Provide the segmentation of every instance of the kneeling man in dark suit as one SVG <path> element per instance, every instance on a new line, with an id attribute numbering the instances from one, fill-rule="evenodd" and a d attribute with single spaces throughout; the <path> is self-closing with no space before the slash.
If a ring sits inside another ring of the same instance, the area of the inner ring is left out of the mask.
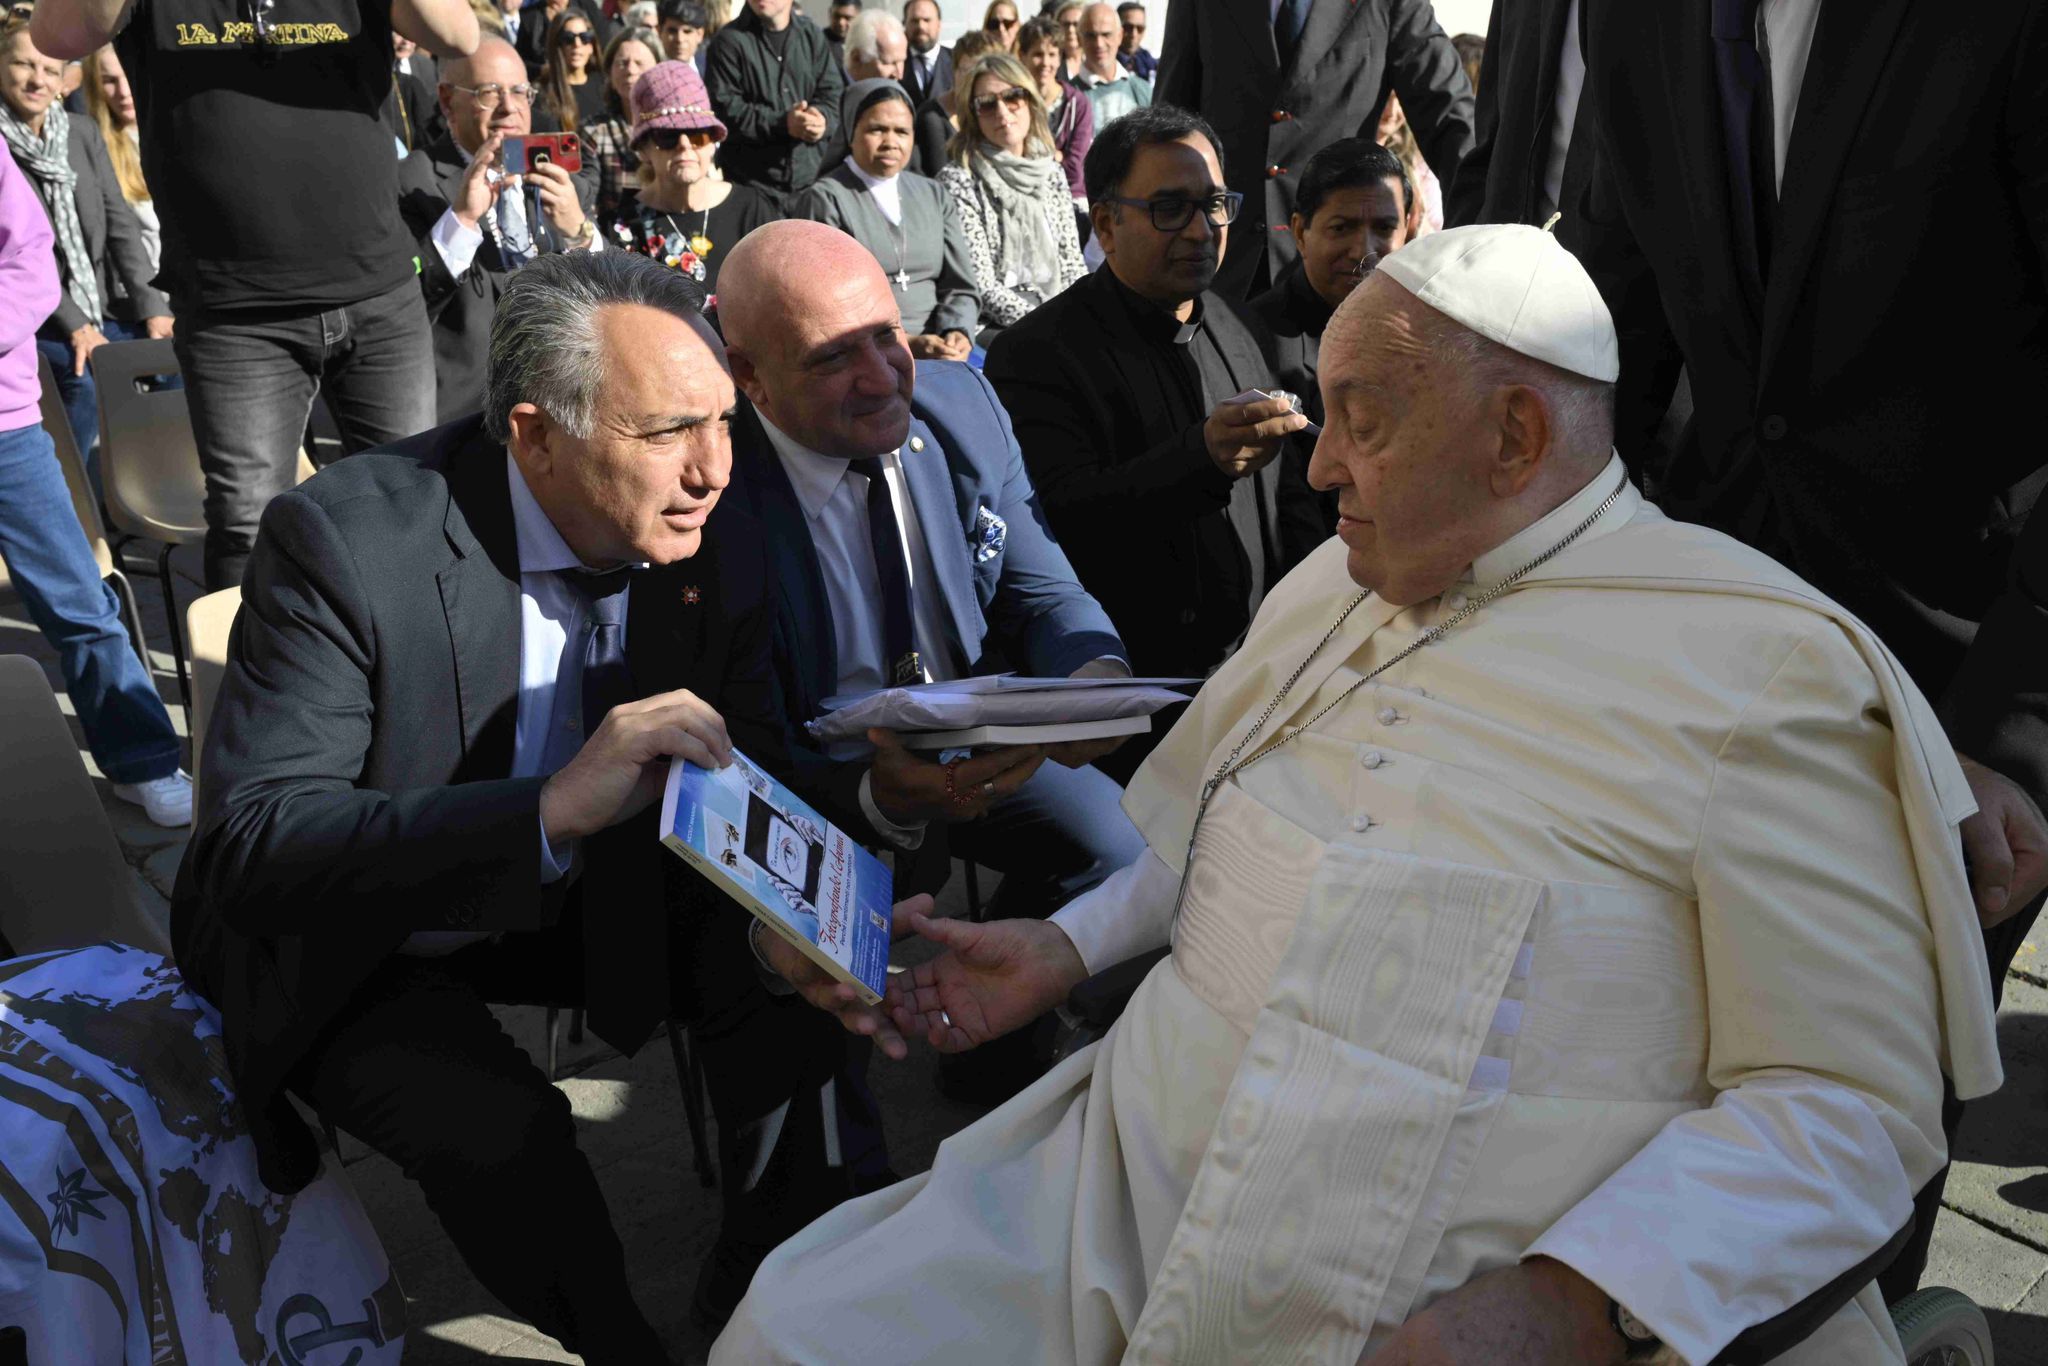
<path id="1" fill-rule="evenodd" d="M 204 805 L 173 898 L 173 934 L 180 969 L 220 1008 L 225 1048 L 270 1185 L 289 1192 L 316 1173 L 320 1154 L 286 1093 L 394 1160 L 423 1193 L 480 1281 L 508 1306 L 593 1364 L 667 1362 L 667 1351 L 628 1292 L 620 1242 L 574 1134 L 568 1101 L 495 1022 L 490 1003 L 586 1003 L 591 1030 L 630 1054 L 668 1017 L 687 1021 L 703 1058 L 720 1135 L 725 1222 L 699 1283 L 699 1316 L 721 1321 L 765 1250 L 849 1193 L 832 1089 L 844 1026 L 902 1048 L 871 1012 L 844 1005 L 785 946 L 658 845 L 655 816 L 670 755 L 720 765 L 737 746 L 858 831 L 854 780 L 791 755 L 770 657 L 769 559 L 755 524 L 734 510 L 705 525 L 729 478 L 732 388 L 694 283 L 636 255 L 612 253 L 541 257 L 508 283 L 493 334 L 485 412 L 329 468 L 265 511 L 204 756 Z"/>

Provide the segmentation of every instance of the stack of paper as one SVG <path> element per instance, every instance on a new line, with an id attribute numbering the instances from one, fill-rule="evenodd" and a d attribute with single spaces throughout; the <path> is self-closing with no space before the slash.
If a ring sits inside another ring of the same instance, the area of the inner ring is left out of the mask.
<path id="1" fill-rule="evenodd" d="M 914 749 L 942 749 L 1004 744 L 1053 743 L 1140 733 L 1149 729 L 1151 713 L 1187 700 L 1185 689 L 1200 685 L 1197 678 L 1035 678 L 999 675 L 888 689 L 825 700 L 826 714 L 808 724 L 811 733 L 824 743 L 861 738 L 870 727 L 894 730 Z"/>

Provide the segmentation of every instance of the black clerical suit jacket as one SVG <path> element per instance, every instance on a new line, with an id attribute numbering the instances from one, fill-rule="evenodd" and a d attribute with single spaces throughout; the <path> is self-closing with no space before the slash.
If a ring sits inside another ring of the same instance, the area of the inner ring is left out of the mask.
<path id="1" fill-rule="evenodd" d="M 1271 288 L 1251 300 L 1249 307 L 1271 337 L 1274 379 L 1280 386 L 1300 397 L 1303 411 L 1320 426 L 1324 416 L 1318 378 L 1320 338 L 1334 309 L 1312 288 L 1298 258 Z"/>
<path id="2" fill-rule="evenodd" d="M 499 298 L 512 275 L 488 229 L 469 267 L 459 277 L 451 274 L 431 238 L 432 229 L 449 208 L 468 167 L 464 155 L 451 137 L 445 136 L 407 156 L 399 165 L 400 213 L 415 240 L 423 298 L 432 324 L 437 395 L 436 420 L 444 424 L 480 408 L 484 397 L 490 330 Z M 560 251 L 563 245 L 543 214 L 534 214 L 534 196 L 527 195 L 528 220 L 539 252 Z M 584 213 L 594 220 L 597 179 L 594 158 L 572 176 Z"/>
<path id="3" fill-rule="evenodd" d="M 1942 697 L 2007 578 L 2016 539 L 2048 475 L 2038 437 L 2014 430 L 2012 415 L 2048 386 L 2048 29 L 2034 0 L 1986 0 L 1966 12 L 1908 0 L 1821 6 L 1785 162 L 1765 289 L 1755 294 L 1736 258 L 1707 0 L 1585 0 L 1588 78 L 1578 121 L 1596 136 L 1597 162 L 1572 243 L 1612 309 L 1621 341 L 1619 448 L 1639 464 L 1683 362 L 1691 383 L 1695 414 L 1654 494 L 1667 513 L 1719 527 L 1773 555 L 1857 614 L 1879 634 L 1930 697 Z"/>
<path id="4" fill-rule="evenodd" d="M 1153 101 L 1199 111 L 1211 121 L 1223 143 L 1225 179 L 1246 198 L 1213 289 L 1236 300 L 1261 292 L 1298 253 L 1287 230 L 1305 163 L 1316 151 L 1346 136 L 1372 137 L 1389 90 L 1397 91 L 1424 156 L 1447 187 L 1473 139 L 1471 90 L 1455 49 L 1436 22 L 1430 0 L 1315 0 L 1291 61 L 1283 68 L 1268 0 L 1189 0 L 1169 8 Z"/>
<path id="5" fill-rule="evenodd" d="M 269 1183 L 289 1191 L 312 1177 L 318 1151 L 283 1094 L 290 1073 L 360 985 L 417 930 L 533 931 L 557 920 L 567 897 L 582 896 L 605 913 L 584 917 L 587 973 L 595 987 L 642 968 L 617 961 L 620 944 L 665 942 L 671 910 L 725 902 L 658 845 L 655 808 L 582 842 L 583 874 L 574 884 L 541 885 L 539 799 L 544 777 L 512 778 L 520 674 L 521 592 L 505 452 L 472 417 L 337 464 L 271 502 L 261 522 L 202 763 L 201 807 L 173 895 L 172 938 L 181 972 L 220 1009 L 225 1050 Z M 792 764 L 771 662 L 768 551 L 750 518 L 719 508 L 695 557 L 641 573 L 629 595 L 626 648 L 636 696 L 686 687 L 721 711 L 735 746 L 786 777 L 833 819 L 861 829 L 853 786 Z M 630 917 L 633 937 L 613 932 Z"/>
<path id="6" fill-rule="evenodd" d="M 1461 226 L 1474 223 L 1524 223 L 1540 227 L 1559 206 L 1577 203 L 1590 175 L 1594 157 L 1588 123 L 1575 117 L 1555 205 L 1548 202 L 1543 181 L 1554 133 L 1557 86 L 1571 0 L 1494 0 L 1475 104 L 1476 140 L 1454 177 L 1444 176 L 1446 226 Z M 1571 246 L 1571 227 L 1560 221 L 1560 240 Z"/>
<path id="7" fill-rule="evenodd" d="M 1201 432 L 1208 411 L 1192 412 L 1179 383 L 1167 369 L 1157 327 L 1148 329 L 1107 265 L 1079 281 L 1005 331 L 989 347 L 984 371 L 1010 415 L 1030 475 L 1050 524 L 1085 587 L 1107 610 L 1137 674 L 1204 676 L 1248 626 L 1249 562 L 1227 513 L 1234 482 L 1210 460 Z M 1330 533 L 1319 504 L 1305 480 L 1306 448 L 1290 440 L 1277 459 L 1278 565 L 1269 587 Z M 1231 372 L 1234 393 L 1273 386 L 1270 341 L 1249 313 L 1213 292 L 1202 296 L 1203 315 Z"/>

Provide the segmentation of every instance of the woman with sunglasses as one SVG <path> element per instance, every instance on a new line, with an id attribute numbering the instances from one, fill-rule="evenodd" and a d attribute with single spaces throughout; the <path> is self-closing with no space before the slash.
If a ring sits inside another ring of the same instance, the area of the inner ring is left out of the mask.
<path id="1" fill-rule="evenodd" d="M 639 252 L 691 275 L 715 293 L 719 265 L 735 243 L 759 225 L 783 217 L 778 200 L 753 187 L 735 184 L 716 175 L 716 145 L 727 136 L 726 126 L 712 113 L 702 77 L 690 62 L 663 61 L 643 74 L 634 85 L 631 149 L 640 157 L 638 202 L 615 223 L 613 239 L 628 250 Z"/>
<path id="2" fill-rule="evenodd" d="M 985 11 L 982 30 L 990 35 L 1003 51 L 1014 53 L 1020 24 L 1019 12 L 1012 0 L 992 0 Z"/>
<path id="3" fill-rule="evenodd" d="M 1033 78 L 1013 55 L 990 51 L 956 77 L 955 98 L 967 101 L 939 178 L 960 217 L 974 267 L 985 327 L 1008 326 L 1085 275 L 1069 185 Z"/>
<path id="4" fill-rule="evenodd" d="M 552 22 L 547 36 L 540 108 L 536 110 L 536 131 L 579 132 L 604 120 L 605 83 L 597 74 L 595 25 L 579 8 L 570 7 Z"/>
<path id="5" fill-rule="evenodd" d="M 799 200 L 791 216 L 827 223 L 854 237 L 874 255 L 894 287 L 910 351 L 920 359 L 967 360 L 981 312 L 965 236 L 950 199 L 933 180 L 906 170 L 912 154 L 912 109 L 908 94 L 895 80 L 876 78 L 853 83 L 842 101 L 842 122 L 851 132 L 847 159 L 812 185 Z"/>
<path id="6" fill-rule="evenodd" d="M 598 178 L 594 212 L 602 230 L 607 231 L 627 211 L 637 194 L 638 157 L 631 148 L 632 121 L 628 113 L 632 89 L 639 77 L 662 60 L 661 40 L 653 28 L 624 28 L 607 44 L 601 64 L 605 74 L 603 118 L 593 123 L 585 123 L 580 132 L 586 158 L 595 162 Z"/>

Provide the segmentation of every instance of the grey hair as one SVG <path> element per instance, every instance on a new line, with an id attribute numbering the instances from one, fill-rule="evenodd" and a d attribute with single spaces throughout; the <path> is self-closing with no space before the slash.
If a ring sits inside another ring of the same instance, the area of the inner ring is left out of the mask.
<path id="1" fill-rule="evenodd" d="M 510 441 L 510 410 L 522 403 L 533 403 L 579 440 L 595 432 L 597 403 L 607 371 L 598 314 L 607 305 L 641 305 L 668 313 L 706 330 L 701 311 L 706 296 L 696 281 L 645 256 L 623 251 L 578 252 L 542 255 L 513 275 L 502 295 L 491 328 L 483 415 L 488 433 L 498 442 Z"/>
<path id="2" fill-rule="evenodd" d="M 1525 385 L 1541 391 L 1552 410 L 1563 446 L 1605 460 L 1613 442 L 1615 386 L 1519 353 L 1446 318 L 1426 340 L 1433 359 L 1449 374 L 1461 376 L 1475 396 L 1506 385 Z"/>
<path id="3" fill-rule="evenodd" d="M 879 43 L 886 37 L 906 37 L 901 23 L 885 9 L 864 9 L 852 22 L 845 39 L 845 51 L 849 59 L 858 56 L 870 62 L 879 61 Z"/>

